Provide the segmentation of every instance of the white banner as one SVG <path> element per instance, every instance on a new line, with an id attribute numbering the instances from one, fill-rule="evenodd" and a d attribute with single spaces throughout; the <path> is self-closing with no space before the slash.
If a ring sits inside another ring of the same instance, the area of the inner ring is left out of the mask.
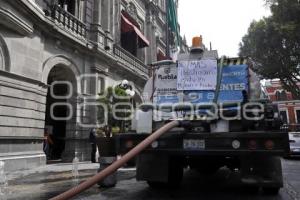
<path id="1" fill-rule="evenodd" d="M 157 95 L 177 95 L 177 91 L 176 87 L 177 81 L 177 69 L 175 65 L 170 65 L 172 66 L 163 66 L 158 69 L 156 73 L 155 84 L 156 91 L 155 91 Z"/>
<path id="2" fill-rule="evenodd" d="M 209 59 L 203 60 L 181 61 L 178 62 L 178 69 L 177 86 L 177 90 L 214 90 L 216 89 L 217 81 L 217 60 Z"/>

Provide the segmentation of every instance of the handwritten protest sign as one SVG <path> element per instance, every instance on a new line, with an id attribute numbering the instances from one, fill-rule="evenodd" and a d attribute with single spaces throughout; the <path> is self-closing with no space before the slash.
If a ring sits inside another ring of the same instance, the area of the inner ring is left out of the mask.
<path id="1" fill-rule="evenodd" d="M 216 89 L 217 81 L 217 60 L 209 59 L 202 59 L 204 60 L 184 61 L 179 61 L 178 66 L 177 88 L 177 90 L 214 90 Z"/>

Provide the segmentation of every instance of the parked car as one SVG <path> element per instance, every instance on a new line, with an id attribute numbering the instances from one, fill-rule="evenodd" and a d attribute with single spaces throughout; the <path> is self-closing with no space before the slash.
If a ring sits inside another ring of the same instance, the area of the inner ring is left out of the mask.
<path id="1" fill-rule="evenodd" d="M 300 156 L 300 132 L 291 132 L 289 133 L 290 149 L 290 156 Z"/>

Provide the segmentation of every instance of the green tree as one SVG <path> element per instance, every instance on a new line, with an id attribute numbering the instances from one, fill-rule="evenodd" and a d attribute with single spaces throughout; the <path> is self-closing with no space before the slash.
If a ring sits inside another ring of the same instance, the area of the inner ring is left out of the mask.
<path id="1" fill-rule="evenodd" d="M 300 4 L 300 0 L 266 0 L 267 5 L 270 7 L 272 15 L 268 18 L 264 18 L 259 21 L 253 21 L 248 29 L 248 33 L 244 36 L 240 45 L 240 56 L 250 56 L 254 62 L 254 70 L 264 78 L 270 79 L 279 78 L 281 81 L 284 88 L 292 93 L 295 98 L 300 99 L 300 88 L 295 84 L 300 81 Z"/>
<path id="2" fill-rule="evenodd" d="M 114 118 L 114 113 L 113 106 L 117 104 L 118 103 L 130 103 L 130 99 L 125 90 L 117 86 L 118 87 L 108 87 L 105 92 L 104 92 L 99 95 L 103 97 L 98 99 L 99 102 L 104 104 L 107 108 L 107 113 L 105 113 L 105 111 L 102 106 L 98 106 L 98 121 L 101 123 L 105 122 L 103 121 L 107 116 L 107 124 L 110 129 L 113 127 L 117 127 L 121 128 L 121 131 L 124 132 L 125 130 L 125 121 L 123 120 L 119 120 Z M 117 109 L 122 109 L 127 110 L 129 111 L 127 112 L 123 112 L 115 113 L 116 116 L 122 118 L 128 117 L 132 114 L 130 110 L 128 110 L 129 106 L 124 105 L 117 106 Z M 128 97 L 126 98 L 121 98 L 123 97 Z M 122 97 L 120 98 L 117 97 Z"/>

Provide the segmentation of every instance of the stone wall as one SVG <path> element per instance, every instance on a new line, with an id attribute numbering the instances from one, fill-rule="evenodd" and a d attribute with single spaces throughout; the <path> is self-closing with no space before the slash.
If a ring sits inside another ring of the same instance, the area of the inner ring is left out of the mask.
<path id="1" fill-rule="evenodd" d="M 0 160 L 5 160 L 7 170 L 14 170 L 22 168 L 29 168 L 38 166 L 45 163 L 45 156 L 42 148 L 43 144 L 45 101 L 46 90 L 45 85 L 38 81 L 2 71 L 0 71 Z"/>
<path id="2" fill-rule="evenodd" d="M 113 54 L 113 44 L 119 43 L 120 31 L 120 0 L 103 0 L 98 2 L 110 2 L 108 12 L 101 12 L 101 18 L 95 20 L 95 0 L 79 1 L 84 13 L 80 13 L 80 19 L 86 23 L 88 32 L 95 24 L 93 35 L 87 34 L 86 39 L 78 35 L 42 12 L 48 6 L 44 1 L 35 1 L 39 4 L 34 4 L 34 1 L 0 1 L 0 159 L 5 161 L 7 170 L 15 170 L 35 167 L 47 163 L 43 150 L 43 144 L 48 86 L 47 83 L 49 75 L 55 66 L 69 72 L 55 76 L 57 80 L 71 80 L 75 90 L 71 100 L 67 100 L 75 106 L 74 116 L 67 122 L 65 150 L 63 154 L 63 161 L 72 161 L 76 151 L 81 161 L 86 161 L 90 159 L 89 128 L 79 127 L 79 121 L 92 121 L 96 119 L 93 109 L 79 108 L 79 104 L 85 101 L 87 97 L 97 94 L 96 85 L 90 78 L 85 81 L 78 81 L 80 76 L 84 74 L 101 74 L 104 78 L 105 87 L 118 84 L 125 79 L 134 82 L 139 94 L 146 81 L 147 76 L 138 74 L 135 70 L 129 69 Z M 149 31 L 146 35 L 150 37 L 151 42 L 155 42 L 152 21 L 146 21 L 146 6 L 139 1 L 138 11 L 144 26 L 144 32 Z M 151 55 L 148 60 L 149 64 L 156 55 L 155 43 L 146 51 Z M 105 49 L 105 44 L 109 46 L 109 49 Z"/>

